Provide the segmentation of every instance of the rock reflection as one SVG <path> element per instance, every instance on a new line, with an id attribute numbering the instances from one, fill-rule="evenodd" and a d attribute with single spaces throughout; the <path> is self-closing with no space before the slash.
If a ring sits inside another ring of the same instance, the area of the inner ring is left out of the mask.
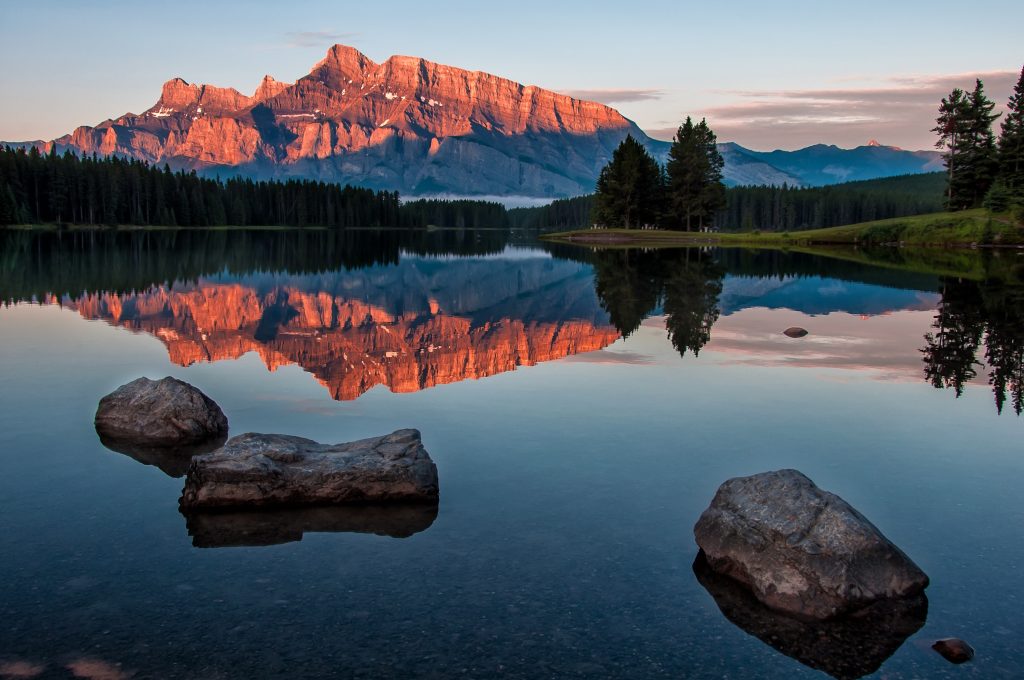
<path id="1" fill-rule="evenodd" d="M 736 626 L 782 653 L 811 668 L 822 671 L 839 680 L 853 680 L 875 672 L 907 639 L 925 624 L 929 604 L 925 595 L 876 604 L 854 615 L 830 621 L 804 621 L 775 611 L 762 604 L 741 584 L 710 569 L 703 554 L 699 552 L 692 567 L 698 582 L 708 591 L 725 617 Z"/>
<path id="2" fill-rule="evenodd" d="M 100 441 L 107 449 L 127 456 L 145 465 L 155 466 L 170 477 L 179 478 L 184 476 L 192 457 L 213 451 L 223 445 L 227 439 L 227 435 L 193 446 L 163 447 L 147 447 L 99 435 Z"/>
<path id="3" fill-rule="evenodd" d="M 406 504 L 402 505 L 370 505 L 300 508 L 277 510 L 226 512 L 184 513 L 188 535 L 192 537 L 193 546 L 203 548 L 254 546 L 265 546 L 300 541 L 305 533 L 337 533 L 342 532 L 371 534 L 396 538 L 406 538 L 429 528 L 437 517 L 438 506 L 431 504 Z"/>

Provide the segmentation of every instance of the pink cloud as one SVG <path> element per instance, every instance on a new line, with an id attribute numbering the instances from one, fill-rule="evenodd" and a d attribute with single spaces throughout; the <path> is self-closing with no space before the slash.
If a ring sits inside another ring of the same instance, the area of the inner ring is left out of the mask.
<path id="1" fill-rule="evenodd" d="M 940 100 L 954 88 L 971 89 L 977 77 L 984 82 L 988 96 L 997 103 L 997 111 L 1002 110 L 1020 74 L 1013 70 L 945 75 L 898 75 L 887 78 L 882 86 L 783 90 L 756 90 L 722 91 L 736 98 L 732 102 L 702 110 L 721 141 L 733 141 L 758 149 L 797 148 L 820 142 L 834 143 L 840 146 L 858 146 L 873 138 L 888 144 L 913 149 L 932 148 L 935 140 L 931 130 Z M 649 132 L 656 137 L 671 138 L 669 129 L 656 129 Z"/>

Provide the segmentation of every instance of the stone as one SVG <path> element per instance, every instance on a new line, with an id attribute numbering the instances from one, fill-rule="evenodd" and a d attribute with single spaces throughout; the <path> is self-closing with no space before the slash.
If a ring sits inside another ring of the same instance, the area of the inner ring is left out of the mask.
<path id="1" fill-rule="evenodd" d="M 367 505 L 315 506 L 294 508 L 211 512 L 192 512 L 185 515 L 187 531 L 194 547 L 206 548 L 273 545 L 302 540 L 304 533 L 362 533 L 395 538 L 406 538 L 429 528 L 437 517 L 438 506 L 434 504 L 398 504 L 386 505 L 372 504 Z"/>
<path id="2" fill-rule="evenodd" d="M 790 327 L 783 331 L 783 334 L 791 338 L 800 338 L 804 337 L 808 335 L 808 331 L 801 327 Z"/>
<path id="3" fill-rule="evenodd" d="M 187 472 L 185 485 L 179 503 L 183 510 L 364 503 L 399 502 L 437 503 L 439 494 L 437 469 L 421 442 L 420 433 L 414 429 L 403 429 L 388 435 L 332 445 L 289 435 L 248 433 L 233 438 L 217 451 L 193 458 Z"/>
<path id="4" fill-rule="evenodd" d="M 957 638 L 945 638 L 937 641 L 932 645 L 932 649 L 936 651 L 953 664 L 961 664 L 973 659 L 975 651 L 968 643 L 961 639 Z"/>
<path id="5" fill-rule="evenodd" d="M 134 446 L 151 447 L 170 447 L 199 445 L 224 436 L 228 433 L 228 420 L 218 405 L 196 387 L 169 376 L 157 381 L 142 377 L 120 387 L 100 400 L 95 417 L 95 429 L 105 444 L 129 448 Z"/>
<path id="6" fill-rule="evenodd" d="M 775 649 L 809 667 L 843 680 L 858 678 L 874 673 L 899 649 L 908 638 L 922 628 L 927 619 L 928 602 L 924 592 L 910 597 L 879 601 L 853 615 L 822 621 L 801 619 L 769 608 L 755 598 L 750 589 L 733 579 L 716 572 L 708 565 L 704 553 L 700 550 L 692 568 L 698 581 L 709 593 L 722 613 L 731 623 Z"/>
<path id="7" fill-rule="evenodd" d="M 857 611 L 880 600 L 914 596 L 922 592 L 929 582 L 925 573 L 861 514 L 839 497 L 821 489 L 799 471 L 789 469 L 730 479 L 723 483 L 694 527 L 695 537 L 711 568 L 746 585 L 762 603 L 777 610 L 812 619 L 827 619 Z"/>

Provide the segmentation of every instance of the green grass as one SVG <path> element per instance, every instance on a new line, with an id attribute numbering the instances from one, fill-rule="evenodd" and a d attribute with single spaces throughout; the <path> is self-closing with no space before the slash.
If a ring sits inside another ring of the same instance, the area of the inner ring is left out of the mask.
<path id="1" fill-rule="evenodd" d="M 951 213 L 945 212 L 804 231 L 784 232 L 695 233 L 658 230 L 586 229 L 546 234 L 543 239 L 599 246 L 627 246 L 638 245 L 654 247 L 701 245 L 772 247 L 787 247 L 817 245 L 901 245 L 926 246 L 1024 245 L 1024 229 L 1014 225 L 1008 216 L 991 214 L 982 209 Z"/>

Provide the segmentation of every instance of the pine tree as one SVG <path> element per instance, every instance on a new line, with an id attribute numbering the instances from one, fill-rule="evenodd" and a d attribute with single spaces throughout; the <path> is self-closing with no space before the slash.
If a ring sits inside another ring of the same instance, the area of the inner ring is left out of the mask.
<path id="1" fill-rule="evenodd" d="M 998 165 L 996 141 L 992 129 L 992 124 L 1001 114 L 994 114 L 995 103 L 986 97 L 981 79 L 976 81 L 976 87 L 967 98 L 969 112 L 967 141 L 968 145 L 964 160 L 964 168 L 967 181 L 966 186 L 969 196 L 969 203 L 972 208 L 980 206 L 984 197 L 992 185 L 997 173 Z"/>
<path id="2" fill-rule="evenodd" d="M 722 169 L 725 162 L 718 150 L 716 137 L 704 119 L 697 125 L 688 116 L 677 132 L 669 151 L 669 157 L 666 167 L 667 175 L 668 207 L 670 222 L 676 228 L 682 227 L 689 231 L 695 227 L 701 229 L 712 224 L 715 213 L 725 207 L 725 188 L 722 182 Z"/>
<path id="3" fill-rule="evenodd" d="M 965 139 L 968 135 L 969 104 L 962 90 L 956 87 L 948 97 L 942 99 L 936 121 L 936 127 L 932 129 L 939 137 L 935 148 L 946 149 L 943 155 L 947 173 L 947 184 L 946 201 L 947 209 L 953 210 L 965 207 L 962 196 L 965 190 L 960 173 L 962 162 L 967 149 Z"/>
<path id="4" fill-rule="evenodd" d="M 1008 103 L 1007 113 L 1001 124 L 1001 131 L 998 144 L 999 179 L 1012 198 L 1024 200 L 1024 67 Z"/>
<path id="5" fill-rule="evenodd" d="M 656 224 L 659 216 L 663 193 L 661 168 L 642 145 L 629 134 L 613 153 L 612 159 L 601 171 L 596 186 L 593 221 L 601 226 L 635 228 Z"/>

